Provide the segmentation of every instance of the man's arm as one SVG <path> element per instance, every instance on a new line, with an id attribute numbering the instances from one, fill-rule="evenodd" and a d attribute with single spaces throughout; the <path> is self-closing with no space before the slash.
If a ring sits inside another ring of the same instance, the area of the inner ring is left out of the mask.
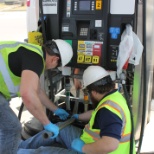
<path id="1" fill-rule="evenodd" d="M 45 92 L 41 89 L 40 89 L 39 93 L 39 97 L 43 105 L 47 108 L 53 112 L 59 108 L 48 98 L 48 97 Z"/>
<path id="2" fill-rule="evenodd" d="M 86 122 L 90 120 L 91 116 L 93 110 L 89 110 L 89 111 L 79 114 L 79 116 L 78 120 L 85 121 L 86 121 Z"/>
<path id="3" fill-rule="evenodd" d="M 98 127 L 101 131 L 100 132 L 101 139 L 93 143 L 89 144 L 85 144 L 82 149 L 83 151 L 84 152 L 90 154 L 96 154 L 94 153 L 101 154 L 105 154 L 109 153 L 113 151 L 118 147 L 120 138 L 121 138 L 122 124 L 122 120 L 115 114 L 111 112 L 107 109 L 105 108 L 103 108 L 99 110 L 96 115 L 95 122 L 93 126 L 94 128 L 98 129 Z"/>
<path id="4" fill-rule="evenodd" d="M 28 70 L 23 70 L 25 71 L 22 71 L 21 79 L 20 90 L 20 94 L 23 100 L 23 102 L 26 107 L 31 114 L 36 118 L 44 125 L 51 123 L 46 115 L 45 111 L 43 107 L 40 99 L 38 93 L 39 95 L 39 78 L 37 74 L 32 71 Z"/>
<path id="5" fill-rule="evenodd" d="M 83 152 L 89 154 L 94 154 L 96 153 L 105 154 L 109 153 L 113 151 L 118 147 L 119 141 L 121 139 L 122 125 L 122 121 L 117 115 L 113 113 L 109 110 L 105 108 L 103 108 L 99 110 L 96 115 L 94 124 L 93 125 L 93 129 L 100 129 L 100 136 L 101 138 L 95 142 L 90 144 L 91 143 L 87 144 L 85 143 L 79 138 L 74 139 L 71 145 L 73 149 L 79 152 Z"/>
<path id="6" fill-rule="evenodd" d="M 102 138 L 95 142 L 90 144 L 85 144 L 82 149 L 82 152 L 88 154 L 97 154 L 95 153 L 100 154 L 107 154 L 111 152 L 116 150 L 119 144 L 119 140 L 111 137 L 103 136 Z"/>

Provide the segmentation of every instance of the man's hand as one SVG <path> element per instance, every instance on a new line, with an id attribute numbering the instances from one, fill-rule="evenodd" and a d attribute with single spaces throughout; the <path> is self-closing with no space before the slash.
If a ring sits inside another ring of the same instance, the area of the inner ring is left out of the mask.
<path id="1" fill-rule="evenodd" d="M 54 114 L 58 116 L 60 116 L 58 117 L 62 120 L 66 120 L 69 115 L 69 113 L 67 113 L 64 109 L 58 108 L 58 109 L 54 111 Z"/>
<path id="2" fill-rule="evenodd" d="M 59 133 L 59 127 L 56 125 L 52 123 L 48 123 L 50 124 L 44 125 L 44 128 L 45 130 L 53 133 L 53 136 L 49 138 L 53 139 L 57 137 Z"/>
<path id="3" fill-rule="evenodd" d="M 73 140 L 71 144 L 72 149 L 78 152 L 83 153 L 82 150 L 82 149 L 85 144 L 80 138 L 77 138 Z"/>

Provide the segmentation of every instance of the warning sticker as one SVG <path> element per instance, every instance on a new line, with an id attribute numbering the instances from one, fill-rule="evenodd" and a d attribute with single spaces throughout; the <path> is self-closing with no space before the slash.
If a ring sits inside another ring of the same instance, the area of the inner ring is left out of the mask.
<path id="1" fill-rule="evenodd" d="M 100 62 L 102 50 L 102 46 L 103 42 L 97 41 L 83 41 L 79 40 L 78 42 L 77 55 L 77 63 L 88 64 L 99 64 Z"/>
<path id="2" fill-rule="evenodd" d="M 93 64 L 98 64 L 99 62 L 100 57 L 98 56 L 93 56 L 92 61 Z"/>
<path id="3" fill-rule="evenodd" d="M 80 54 L 78 54 L 77 63 L 83 63 L 84 61 L 84 55 Z"/>
<path id="4" fill-rule="evenodd" d="M 43 8 L 43 13 L 46 14 L 57 14 L 57 0 L 42 0 Z"/>
<path id="5" fill-rule="evenodd" d="M 92 57 L 88 55 L 86 55 L 85 58 L 85 63 L 91 63 L 91 61 Z"/>

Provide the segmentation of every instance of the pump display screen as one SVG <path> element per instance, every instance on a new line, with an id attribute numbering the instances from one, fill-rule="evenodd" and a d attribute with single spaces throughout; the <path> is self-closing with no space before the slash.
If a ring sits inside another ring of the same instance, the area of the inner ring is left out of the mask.
<path id="1" fill-rule="evenodd" d="M 89 11 L 90 9 L 90 1 L 79 1 L 79 10 L 82 11 Z"/>

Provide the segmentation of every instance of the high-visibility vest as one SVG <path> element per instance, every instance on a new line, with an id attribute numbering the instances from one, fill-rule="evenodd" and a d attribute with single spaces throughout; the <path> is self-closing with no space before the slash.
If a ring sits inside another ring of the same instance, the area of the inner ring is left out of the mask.
<path id="1" fill-rule="evenodd" d="M 85 127 L 83 131 L 83 133 L 80 138 L 87 144 L 90 143 L 92 143 L 100 139 L 100 129 L 94 129 L 93 127 L 95 119 L 96 113 L 97 115 L 98 110 L 105 107 L 106 108 L 118 116 L 122 121 L 122 128 L 121 137 L 118 148 L 114 151 L 109 154 L 129 154 L 130 148 L 130 143 L 131 129 L 131 125 L 130 112 L 126 103 L 126 101 L 122 95 L 117 91 L 107 96 L 100 101 L 97 107 L 92 113 L 92 114 L 91 118 L 89 122 Z M 133 154 L 135 154 L 135 142 L 134 145 L 134 149 Z"/>
<path id="2" fill-rule="evenodd" d="M 41 48 L 41 46 L 30 44 L 20 42 L 10 41 L 3 41 L 5 42 L 0 42 L 0 93 L 1 93 L 8 99 L 15 97 L 20 96 L 19 92 L 19 88 L 21 79 L 21 77 L 19 77 L 13 74 L 10 69 L 8 65 L 8 57 L 10 53 L 15 52 L 21 47 L 23 47 L 27 49 L 31 52 L 35 52 L 41 56 L 43 60 L 44 64 L 44 68 L 45 66 L 45 64 L 43 56 L 43 52 Z M 44 71 L 43 69 L 42 73 Z M 17 65 L 16 67 L 18 67 Z"/>

